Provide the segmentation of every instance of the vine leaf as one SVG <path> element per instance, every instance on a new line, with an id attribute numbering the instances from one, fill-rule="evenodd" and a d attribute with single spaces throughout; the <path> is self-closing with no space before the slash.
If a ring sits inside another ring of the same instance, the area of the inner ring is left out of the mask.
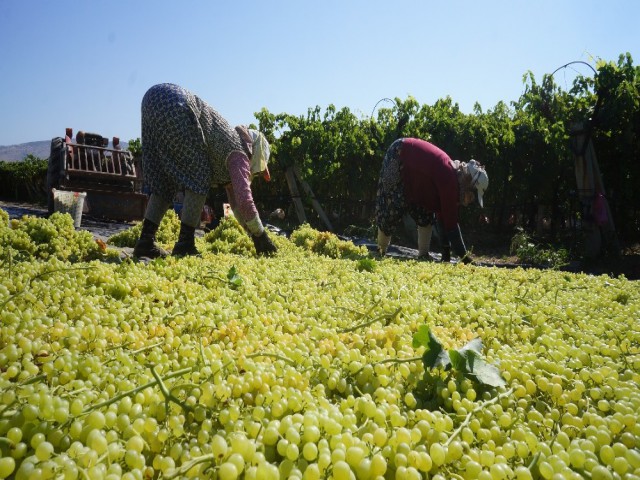
<path id="1" fill-rule="evenodd" d="M 237 272 L 235 265 L 229 269 L 229 270 L 227 274 L 227 278 L 231 287 L 236 288 L 242 285 L 243 283 L 243 279 Z"/>
<path id="2" fill-rule="evenodd" d="M 467 354 L 467 362 L 469 369 L 469 373 L 475 377 L 480 383 L 494 387 L 498 387 L 506 385 L 506 381 L 502 377 L 499 370 L 495 365 L 488 363 L 479 355 L 470 350 Z"/>
<path id="3" fill-rule="evenodd" d="M 453 369 L 462 372 L 467 372 L 467 361 L 464 355 L 460 351 L 453 349 L 449 350 L 449 358 L 451 362 Z"/>
<path id="4" fill-rule="evenodd" d="M 446 350 L 427 325 L 421 325 L 413 337 L 413 348 L 426 347 L 422 359 L 425 369 L 432 369 L 438 367 L 450 368 L 482 384 L 494 387 L 505 386 L 507 382 L 503 379 L 497 366 L 489 363 L 483 358 L 482 353 L 483 344 L 481 338 L 475 338 L 459 349 Z"/>
<path id="5" fill-rule="evenodd" d="M 439 341 L 426 325 L 422 325 L 414 335 L 413 340 L 413 344 L 414 348 L 421 346 L 427 347 L 422 357 L 422 360 L 425 368 L 434 368 L 440 366 L 447 368 L 451 364 L 447 352 Z"/>
<path id="6" fill-rule="evenodd" d="M 463 354 L 468 351 L 472 351 L 479 355 L 481 355 L 483 346 L 482 339 L 478 338 L 475 338 L 470 341 L 464 346 L 460 349 L 458 351 Z"/>

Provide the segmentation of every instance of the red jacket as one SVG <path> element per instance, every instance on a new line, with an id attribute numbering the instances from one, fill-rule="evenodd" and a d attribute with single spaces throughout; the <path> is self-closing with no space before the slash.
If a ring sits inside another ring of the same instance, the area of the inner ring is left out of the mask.
<path id="1" fill-rule="evenodd" d="M 407 138 L 403 140 L 400 156 L 403 165 L 402 176 L 406 201 L 411 204 L 422 207 L 429 212 L 435 212 L 443 223 L 445 231 L 450 231 L 458 225 L 458 213 L 459 189 L 456 171 L 453 166 L 449 156 L 441 149 L 426 141 L 413 138 Z"/>

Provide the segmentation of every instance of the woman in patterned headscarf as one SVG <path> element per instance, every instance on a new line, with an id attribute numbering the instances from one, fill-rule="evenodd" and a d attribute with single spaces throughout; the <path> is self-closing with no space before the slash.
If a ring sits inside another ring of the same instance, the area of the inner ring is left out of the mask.
<path id="1" fill-rule="evenodd" d="M 268 143 L 262 133 L 241 126 L 233 128 L 219 113 L 198 97 L 181 87 L 173 84 L 160 84 L 152 87 L 147 91 L 142 101 L 142 129 L 143 169 L 145 181 L 149 188 L 150 196 L 143 223 L 141 235 L 134 249 L 134 256 L 154 258 L 168 255 L 155 242 L 155 236 L 162 218 L 171 205 L 176 191 L 185 190 L 185 196 L 181 213 L 181 227 L 178 240 L 171 254 L 177 256 L 197 254 L 194 236 L 210 186 L 224 186 L 235 216 L 252 238 L 258 254 L 272 254 L 277 250 L 265 231 L 254 203 L 250 186 L 253 177 L 260 174 L 269 180 L 267 164 L 270 152 Z"/>

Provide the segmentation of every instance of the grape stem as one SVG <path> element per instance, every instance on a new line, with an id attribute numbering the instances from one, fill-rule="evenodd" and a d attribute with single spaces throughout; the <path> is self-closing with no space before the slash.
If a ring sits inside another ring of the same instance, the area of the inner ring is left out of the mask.
<path id="1" fill-rule="evenodd" d="M 179 468 L 170 474 L 163 475 L 164 478 L 170 479 L 180 477 L 186 474 L 190 469 L 199 464 L 207 462 L 212 462 L 215 460 L 215 456 L 212 452 L 195 458 L 185 463 Z"/>
<path id="2" fill-rule="evenodd" d="M 406 358 L 402 359 L 392 358 L 387 359 L 372 363 L 371 365 L 373 366 L 391 363 L 395 364 L 410 363 L 422 360 L 422 355 L 418 357 L 414 357 Z M 365 365 L 355 372 L 353 376 L 356 376 L 367 366 Z"/>
<path id="3" fill-rule="evenodd" d="M 493 398 L 486 401 L 480 404 L 467 414 L 465 419 L 451 435 L 444 444 L 444 446 L 450 445 L 453 440 L 459 435 L 462 429 L 468 426 L 474 414 L 479 412 L 488 406 L 492 404 L 496 403 L 500 400 L 512 394 L 514 390 L 510 389 Z"/>
<path id="4" fill-rule="evenodd" d="M 164 345 L 164 341 L 153 344 L 138 349 L 130 352 L 130 355 L 134 355 L 134 356 L 147 350 L 148 350 Z M 115 358 L 111 358 L 102 363 L 104 364 L 102 365 L 106 365 L 111 362 L 117 359 Z M 123 347 L 130 343 L 132 342 L 130 342 L 124 345 L 123 346 Z M 119 347 L 115 347 L 113 348 L 117 348 Z"/>
<path id="5" fill-rule="evenodd" d="M 266 357 L 273 358 L 284 361 L 284 362 L 289 364 L 295 367 L 297 364 L 292 360 L 284 356 L 278 354 L 257 352 L 259 353 L 254 353 L 246 356 L 247 359 L 255 358 L 260 357 Z"/>
<path id="6" fill-rule="evenodd" d="M 139 392 L 156 385 L 159 381 L 155 380 L 119 394 L 111 398 L 96 405 L 88 406 L 83 413 L 87 414 L 95 410 L 108 406 L 117 402 L 123 398 L 135 395 Z M 169 374 L 160 380 L 166 380 L 187 374 L 193 371 L 193 367 L 187 367 Z"/>
<path id="7" fill-rule="evenodd" d="M 357 320 L 358 318 L 358 320 L 368 315 L 381 303 L 382 299 L 380 299 L 374 303 L 366 312 L 364 312 L 346 307 L 337 307 L 337 308 L 358 314 Z"/>
<path id="8" fill-rule="evenodd" d="M 349 333 L 354 331 L 371 325 L 382 320 L 386 320 L 385 325 L 387 325 L 399 314 L 403 307 L 398 307 L 394 312 L 390 313 L 383 314 L 376 317 L 369 321 L 358 324 L 351 327 L 339 330 L 337 333 Z"/>
<path id="9" fill-rule="evenodd" d="M 156 380 L 161 392 L 165 398 L 166 402 L 172 401 L 178 405 L 184 410 L 189 411 L 193 411 L 193 408 L 180 400 L 171 393 L 164 384 L 163 380 L 155 370 L 155 365 L 147 365 L 150 369 L 152 374 Z"/>

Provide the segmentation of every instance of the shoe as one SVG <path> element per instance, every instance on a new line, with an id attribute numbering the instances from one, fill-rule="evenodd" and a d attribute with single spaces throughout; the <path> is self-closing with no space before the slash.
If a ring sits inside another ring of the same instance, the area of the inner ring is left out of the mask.
<path id="1" fill-rule="evenodd" d="M 169 252 L 168 252 L 157 245 L 153 240 L 149 238 L 140 238 L 137 242 L 134 248 L 133 253 L 134 257 L 140 258 L 144 257 L 153 259 L 158 258 L 163 258 L 169 255 Z"/>
<path id="2" fill-rule="evenodd" d="M 172 256 L 177 257 L 190 256 L 199 255 L 200 253 L 195 246 L 194 242 L 188 241 L 182 242 L 178 241 L 174 246 L 173 250 L 171 254 Z"/>

